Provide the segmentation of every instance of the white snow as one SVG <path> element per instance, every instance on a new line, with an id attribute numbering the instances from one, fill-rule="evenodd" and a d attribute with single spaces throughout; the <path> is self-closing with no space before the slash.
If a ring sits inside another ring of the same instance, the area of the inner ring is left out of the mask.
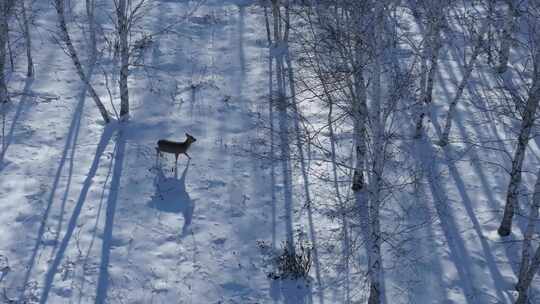
<path id="1" fill-rule="evenodd" d="M 135 68 L 130 75 L 131 121 L 104 126 L 90 97 L 86 95 L 69 59 L 54 42 L 49 31 L 56 26 L 56 17 L 49 1 L 36 1 L 40 10 L 33 35 L 36 75 L 34 81 L 24 78 L 25 62 L 21 58 L 8 84 L 11 92 L 23 93 L 6 106 L 6 146 L 0 157 L 0 286 L 9 298 L 34 303 L 305 303 L 343 303 L 348 286 L 352 298 L 363 304 L 368 290 L 363 273 L 353 266 L 350 284 L 346 286 L 341 258 L 340 227 L 330 203 L 334 196 L 333 185 L 312 178 L 313 204 L 322 286 L 316 281 L 313 265 L 311 287 L 296 281 L 274 281 L 267 277 L 269 265 L 256 241 L 272 241 L 272 229 L 276 229 L 276 248 L 285 237 L 285 208 L 283 204 L 283 183 L 279 174 L 274 186 L 270 179 L 270 161 L 261 155 L 268 152 L 268 49 L 261 6 L 238 6 L 242 1 L 214 1 L 206 1 L 186 20 L 173 27 L 174 32 L 156 36 L 143 60 L 151 69 Z M 509 240 L 501 240 L 495 232 L 501 216 L 507 182 L 510 159 L 488 149 L 457 145 L 443 149 L 429 142 L 420 142 L 410 146 L 411 163 L 424 167 L 434 182 L 420 184 L 415 202 L 408 193 L 396 194 L 403 198 L 403 215 L 409 210 L 415 215 L 409 224 L 426 223 L 398 243 L 403 256 L 395 256 L 397 248 L 384 252 L 386 303 L 512 303 L 516 297 L 514 288 L 521 249 L 519 241 L 525 220 L 517 218 L 518 227 Z M 487 114 L 477 111 L 468 91 L 458 107 L 459 120 L 454 123 L 451 137 L 485 139 L 511 137 L 496 120 L 480 126 L 462 122 Z M 460 78 L 463 63 L 452 53 L 444 54 L 434 96 L 435 114 L 440 124 Z M 147 31 L 158 31 L 193 9 L 192 1 L 159 1 L 144 20 Z M 175 159 L 167 154 L 156 168 L 155 146 L 158 139 L 184 140 L 186 131 L 198 139 L 189 150 L 191 161 L 181 154 L 177 173 L 171 171 Z M 294 228 L 306 232 L 309 226 L 299 169 L 295 167 Z M 314 153 L 310 166 L 313 173 L 331 174 L 330 156 Z M 106 105 L 112 112 L 100 66 L 92 80 Z M 350 134 L 337 134 L 342 160 L 350 154 Z M 324 123 L 325 118 L 313 104 L 302 104 L 301 110 Z M 538 161 L 538 146 L 532 144 L 527 156 L 532 171 Z M 272 222 L 272 186 L 278 196 L 275 228 Z M 476 70 L 471 78 L 483 84 L 492 82 Z M 530 300 L 540 301 L 538 277 Z M 83 13 L 83 1 L 71 1 L 75 11 Z M 77 30 L 77 47 L 84 50 L 85 42 Z M 351 257 L 351 264 L 366 263 L 365 257 Z M 102 68 L 112 70 L 112 63 L 103 58 Z M 532 175 L 524 174 L 525 185 L 532 186 Z M 116 104 L 119 100 L 119 90 L 112 88 Z M 500 147 L 513 152 L 512 143 Z M 383 230 L 394 225 L 383 220 Z M 101 15 L 100 20 L 106 28 L 108 19 Z"/>

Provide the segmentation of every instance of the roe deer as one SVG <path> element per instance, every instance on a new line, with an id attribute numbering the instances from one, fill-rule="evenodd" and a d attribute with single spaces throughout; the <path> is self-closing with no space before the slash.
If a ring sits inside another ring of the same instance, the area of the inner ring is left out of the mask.
<path id="1" fill-rule="evenodd" d="M 192 143 L 197 140 L 192 136 L 185 132 L 187 139 L 183 142 L 176 142 L 162 139 L 157 142 L 157 147 L 155 148 L 157 152 L 157 155 L 159 158 L 160 152 L 170 153 L 175 154 L 175 167 L 177 164 L 179 154 L 184 154 L 190 159 L 192 158 L 186 153 Z"/>

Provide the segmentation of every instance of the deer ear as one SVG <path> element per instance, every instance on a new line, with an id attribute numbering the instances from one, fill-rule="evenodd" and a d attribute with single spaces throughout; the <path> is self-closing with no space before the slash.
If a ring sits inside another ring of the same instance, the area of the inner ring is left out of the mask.
<path id="1" fill-rule="evenodd" d="M 189 134 L 187 133 L 184 134 L 188 137 L 189 137 Z"/>

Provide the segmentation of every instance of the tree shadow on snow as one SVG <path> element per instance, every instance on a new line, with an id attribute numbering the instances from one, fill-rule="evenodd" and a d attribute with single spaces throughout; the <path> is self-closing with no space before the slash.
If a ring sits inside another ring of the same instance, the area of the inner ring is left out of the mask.
<path id="1" fill-rule="evenodd" d="M 42 217 L 35 244 L 32 251 L 25 273 L 22 288 L 20 294 L 23 295 L 33 269 L 36 258 L 39 252 L 40 246 L 44 243 L 43 237 L 48 224 L 48 220 L 54 204 L 57 190 L 63 176 L 64 166 L 69 158 L 69 164 L 67 180 L 63 197 L 62 198 L 58 224 L 56 228 L 57 233 L 54 240 L 51 242 L 54 246 L 52 253 L 54 255 L 58 246 L 58 239 L 60 235 L 62 221 L 64 214 L 65 206 L 69 193 L 74 165 L 74 158 L 77 140 L 79 133 L 82 114 L 85 101 L 86 87 L 84 87 L 80 94 L 78 102 L 73 112 L 72 118 L 66 138 L 66 140 L 54 178 L 48 198 L 46 207 Z"/>
<path id="2" fill-rule="evenodd" d="M 17 109 L 14 114 L 7 134 L 4 133 L 7 117 L 8 108 L 12 102 L 2 104 L 0 109 L 2 117 L 2 132 L 0 135 L 1 139 L 0 162 L 0 172 L 5 166 L 4 161 L 6 153 L 8 149 L 14 138 L 14 132 L 16 128 L 18 122 L 21 116 L 30 106 L 31 88 L 34 80 L 31 78 L 26 78 L 25 84 Z"/>
<path id="3" fill-rule="evenodd" d="M 109 281 L 109 272 L 110 256 L 111 250 L 115 244 L 115 240 L 113 238 L 113 231 L 115 215 L 118 200 L 118 196 L 120 189 L 120 180 L 122 175 L 124 159 L 125 155 L 126 139 L 123 133 L 122 127 L 121 125 L 116 137 L 116 142 L 114 152 L 114 163 L 109 193 L 106 206 L 105 225 L 103 230 L 103 234 L 101 258 L 96 295 L 96 303 L 106 303 Z"/>
<path id="4" fill-rule="evenodd" d="M 184 223 L 182 229 L 182 236 L 185 236 L 189 231 L 189 227 L 191 224 L 195 205 L 186 190 L 185 181 L 190 163 L 189 159 L 179 180 L 176 170 L 174 177 L 166 177 L 161 167 L 157 167 L 157 174 L 154 180 L 155 192 L 151 199 L 147 204 L 148 207 L 164 212 L 173 213 L 182 213 L 184 219 Z"/>
<path id="5" fill-rule="evenodd" d="M 284 304 L 305 304 L 314 302 L 310 300 L 310 296 L 312 293 L 310 281 L 301 278 L 299 279 L 271 279 L 270 294 L 271 298 L 277 303 L 281 298 Z"/>
<path id="6" fill-rule="evenodd" d="M 55 276 L 61 263 L 72 236 L 77 226 L 78 219 L 80 215 L 93 181 L 98 169 L 100 160 L 112 136 L 118 127 L 116 124 L 112 123 L 105 127 L 102 134 L 96 150 L 95 156 L 88 173 L 85 179 L 78 199 L 73 209 L 73 212 L 67 226 L 66 231 L 46 274 L 43 290 L 39 303 L 47 303 L 48 295 L 53 285 Z M 116 154 L 115 161 L 115 169 L 112 183 L 111 184 L 111 193 L 109 198 L 107 210 L 107 217 L 106 228 L 109 223 L 110 208 L 115 208 L 115 202 L 110 197 L 114 195 L 116 197 L 117 190 L 112 186 L 117 186 L 119 181 L 121 171 L 121 166 L 118 170 L 117 165 L 121 165 L 122 161 L 118 158 L 119 152 L 119 146 L 123 147 L 120 134 L 115 149 Z M 107 228 L 105 230 L 104 243 L 106 243 Z M 116 184 L 114 179 L 119 180 Z M 101 273 L 100 275 L 100 283 L 101 281 Z"/>

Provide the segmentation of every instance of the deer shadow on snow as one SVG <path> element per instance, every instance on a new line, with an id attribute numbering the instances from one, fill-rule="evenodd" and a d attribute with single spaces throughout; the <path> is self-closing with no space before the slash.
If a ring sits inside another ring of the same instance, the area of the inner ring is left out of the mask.
<path id="1" fill-rule="evenodd" d="M 151 199 L 147 204 L 147 206 L 162 212 L 175 213 L 182 213 L 184 219 L 184 223 L 182 229 L 182 236 L 186 235 L 189 231 L 192 220 L 195 205 L 186 190 L 185 181 L 190 163 L 189 159 L 180 178 L 178 178 L 177 171 L 175 170 L 175 177 L 166 177 L 163 170 L 159 165 L 156 169 L 157 173 L 154 179 L 155 192 Z"/>

